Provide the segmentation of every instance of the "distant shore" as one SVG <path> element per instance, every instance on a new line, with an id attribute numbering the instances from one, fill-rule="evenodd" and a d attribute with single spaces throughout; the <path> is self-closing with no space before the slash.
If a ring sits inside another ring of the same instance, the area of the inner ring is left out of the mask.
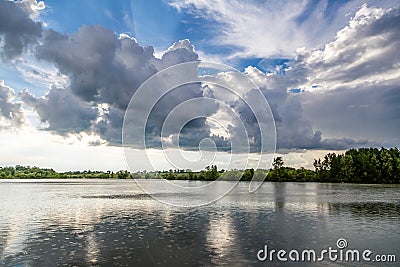
<path id="1" fill-rule="evenodd" d="M 375 148 L 362 148 L 358 149 L 351 149 L 342 154 L 329 153 L 322 159 L 315 159 L 313 164 L 316 170 L 311 170 L 303 168 L 294 168 L 285 166 L 282 157 L 277 157 L 273 159 L 272 168 L 267 169 L 225 170 L 218 170 L 216 165 L 207 166 L 203 171 L 195 172 L 187 169 L 156 171 L 151 172 L 145 171 L 137 172 L 133 173 L 126 170 L 112 171 L 94 171 L 90 170 L 78 171 L 57 172 L 53 169 L 17 165 L 12 167 L 0 167 L 0 179 L 47 179 L 45 178 L 62 179 L 156 179 L 161 178 L 171 180 L 190 180 L 211 181 L 216 180 L 251 181 L 255 175 L 260 180 L 275 182 L 317 182 L 340 183 L 379 184 L 400 184 L 400 151 L 396 148 L 392 148 L 388 149 L 384 148 L 379 149 Z"/>

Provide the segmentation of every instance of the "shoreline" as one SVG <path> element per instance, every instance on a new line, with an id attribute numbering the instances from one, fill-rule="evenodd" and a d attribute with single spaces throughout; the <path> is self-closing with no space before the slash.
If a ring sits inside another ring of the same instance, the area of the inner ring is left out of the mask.
<path id="1" fill-rule="evenodd" d="M 95 178 L 75 177 L 71 178 L 61 177 L 45 177 L 43 178 L 0 178 L 0 182 L 9 180 L 10 181 L 21 181 L 32 180 L 36 181 L 55 180 L 92 180 L 121 181 L 125 181 L 146 180 L 150 181 L 154 180 L 156 181 L 161 180 L 165 180 L 167 179 L 161 178 L 129 178 L 125 179 L 117 178 Z M 311 184 L 316 184 L 314 183 L 323 184 L 328 184 L 337 185 L 341 184 L 352 185 L 378 186 L 400 186 L 400 183 L 365 183 L 343 182 L 335 182 L 313 181 L 272 181 L 266 180 L 262 183 L 288 183 Z M 242 180 L 236 181 L 238 180 L 217 180 L 183 179 L 177 179 L 175 180 L 167 180 L 168 181 L 175 181 L 198 182 L 237 182 L 250 183 L 251 181 Z"/>

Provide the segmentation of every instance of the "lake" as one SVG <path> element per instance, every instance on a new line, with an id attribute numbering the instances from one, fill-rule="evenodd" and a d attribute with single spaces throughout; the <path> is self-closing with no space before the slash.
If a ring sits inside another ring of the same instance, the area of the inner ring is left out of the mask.
<path id="1" fill-rule="evenodd" d="M 249 183 L 241 182 L 227 195 L 218 201 L 204 206 L 187 208 L 165 205 L 143 193 L 133 180 L 120 180 L 49 179 L 45 180 L 0 180 L 0 266 L 202 266 L 293 266 L 297 254 L 291 251 L 315 250 L 317 254 L 330 247 L 339 251 L 338 238 L 348 244 L 340 250 L 355 249 L 361 252 L 371 250 L 370 260 L 376 255 L 388 257 L 394 254 L 398 263 L 379 263 L 379 266 L 397 266 L 400 261 L 400 186 L 305 183 L 275 183 L 265 182 L 259 190 L 252 194 L 248 192 Z M 301 261 L 300 266 L 378 266 L 377 262 L 347 262 L 329 259 L 325 253 L 325 258 L 320 262 Z M 267 250 L 283 250 L 288 253 L 280 258 L 286 258 L 289 262 L 282 262 L 274 254 L 272 260 L 261 261 L 265 253 L 265 245 Z M 206 182 L 194 181 L 178 181 L 183 185 L 199 186 Z M 232 182 L 216 182 L 216 188 L 232 186 Z M 177 197 L 160 188 L 160 195 L 165 198 Z M 149 186 L 159 189 L 160 181 L 148 180 Z M 289 253 L 293 259 L 288 259 Z"/>

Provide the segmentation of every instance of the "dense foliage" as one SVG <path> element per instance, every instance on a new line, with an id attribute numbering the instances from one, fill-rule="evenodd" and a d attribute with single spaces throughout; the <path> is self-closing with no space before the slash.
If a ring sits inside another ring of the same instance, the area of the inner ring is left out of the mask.
<path id="1" fill-rule="evenodd" d="M 121 170 L 115 173 L 110 171 L 105 172 L 101 171 L 89 171 L 91 170 L 79 171 L 57 172 L 55 170 L 48 168 L 43 168 L 18 165 L 14 167 L 0 167 L 0 178 L 132 178 L 131 174 L 127 171 Z"/>
<path id="2" fill-rule="evenodd" d="M 359 149 L 350 149 L 344 154 L 329 153 L 322 159 L 315 160 L 314 164 L 317 181 L 330 182 L 368 183 L 400 184 L 400 151 L 396 148 L 387 149 L 383 148 L 379 149 L 375 148 L 361 148 Z"/>
<path id="3" fill-rule="evenodd" d="M 0 167 L 0 178 L 87 178 L 152 179 L 163 178 L 171 180 L 201 180 L 212 181 L 217 179 L 224 180 L 234 180 L 251 181 L 254 175 L 263 175 L 266 181 L 283 182 L 291 181 L 298 182 L 369 183 L 400 184 L 400 151 L 396 148 L 387 149 L 383 148 L 379 149 L 375 148 L 362 148 L 358 149 L 351 149 L 343 154 L 328 153 L 323 159 L 318 159 L 314 160 L 315 171 L 302 168 L 297 169 L 289 167 L 285 167 L 282 157 L 275 158 L 273 164 L 273 168 L 266 170 L 256 170 L 252 169 L 240 170 L 218 170 L 214 164 L 199 172 L 193 172 L 190 170 L 173 170 L 158 172 L 144 172 L 131 173 L 125 170 L 121 170 L 117 172 L 107 171 L 81 171 L 57 172 L 52 169 L 25 166 L 5 167 Z"/>

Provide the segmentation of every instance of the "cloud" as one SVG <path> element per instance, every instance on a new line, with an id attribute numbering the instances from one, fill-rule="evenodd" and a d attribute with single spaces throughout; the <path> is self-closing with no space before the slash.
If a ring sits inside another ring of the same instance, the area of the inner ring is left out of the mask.
<path id="1" fill-rule="evenodd" d="M 398 144 L 399 118 L 393 114 L 399 114 L 399 51 L 399 9 L 373 8 L 363 5 L 337 34 L 334 40 L 316 49 L 297 49 L 294 59 L 285 63 L 285 69 L 275 73 L 271 72 L 265 73 L 253 67 L 246 68 L 245 74 L 257 84 L 269 101 L 276 123 L 279 149 L 345 149 L 351 147 L 381 144 Z M 113 145 L 120 145 L 122 125 L 125 112 L 131 98 L 143 82 L 157 72 L 176 64 L 200 59 L 189 39 L 178 41 L 159 57 L 155 57 L 153 46 L 140 46 L 137 40 L 125 34 L 117 36 L 114 32 L 99 25 L 82 27 L 74 34 L 62 34 L 52 30 L 39 30 L 42 37 L 33 50 L 37 59 L 54 65 L 62 77 L 69 79 L 64 88 L 54 87 L 43 97 L 37 98 L 27 91 L 23 91 L 20 96 L 23 102 L 33 107 L 48 130 L 61 135 L 84 132 L 97 135 Z M 215 130 L 210 125 L 210 119 L 219 117 L 229 121 L 221 106 L 215 102 L 204 102 L 197 106 L 188 104 L 183 112 L 175 112 L 175 120 L 171 120 L 164 137 L 176 144 L 180 128 L 180 144 L 187 149 L 197 148 L 201 139 L 211 138 L 222 148 L 229 148 L 228 140 L 215 134 Z M 180 104 L 191 99 L 206 97 L 214 98 L 218 91 L 210 85 L 197 83 L 180 86 L 156 102 L 149 116 L 146 127 L 146 138 L 151 147 L 160 147 L 161 127 L 168 114 L 176 109 Z M 298 3 L 290 8 L 286 1 L 276 7 L 281 13 L 270 10 L 286 20 L 292 20 L 293 30 L 303 26 L 299 33 L 305 32 L 319 11 L 326 10 L 325 6 Z M 259 146 L 261 138 L 254 116 L 242 102 L 227 98 L 223 102 L 231 106 L 248 129 L 253 147 Z M 223 1 L 208 2 L 190 1 L 198 9 L 212 10 L 222 6 L 221 21 L 226 19 L 225 24 L 234 27 L 237 19 L 247 12 L 258 12 L 251 3 L 232 21 L 225 16 L 243 6 L 239 2 L 229 5 Z M 250 46 L 251 36 L 237 35 L 237 42 L 241 37 L 243 53 L 254 51 L 263 55 L 274 53 L 276 44 L 257 43 L 259 50 Z M 246 85 L 241 85 L 233 73 L 226 72 L 216 79 L 222 78 L 238 87 L 245 99 L 251 101 L 253 95 Z M 197 77 L 197 69 L 189 68 L 177 74 L 187 77 Z M 290 31 L 282 35 L 291 46 L 284 51 L 290 50 L 302 42 L 292 42 Z M 163 83 L 146 92 L 149 98 L 162 91 Z M 245 26 L 258 31 L 261 27 L 244 20 Z M 149 115 L 138 109 L 135 114 L 137 119 Z M 300 10 L 294 16 L 285 17 L 292 8 Z M 18 9 L 28 22 L 36 23 L 29 19 L 29 14 Z M 224 126 L 233 131 L 237 120 Z M 263 11 L 271 7 L 259 3 L 258 8 Z M 335 21 L 335 15 L 329 14 L 322 19 L 322 26 L 329 15 Z M 21 53 L 26 44 L 22 42 L 22 47 L 15 57 Z M 12 26 L 8 26 L 3 32 L 11 32 Z M 187 8 L 186 2 L 179 8 Z M 226 44 L 234 41 L 227 38 Z M 3 42 L 5 53 L 7 42 Z M 5 102 L 12 103 L 9 97 Z"/>
<path id="2" fill-rule="evenodd" d="M 1 54 L 3 60 L 7 61 L 15 59 L 20 56 L 27 47 L 37 42 L 37 39 L 41 37 L 42 31 L 42 23 L 33 21 L 30 17 L 36 9 L 34 4 L 32 6 L 33 1 L 14 2 L 5 0 L 0 0 L 0 33 L 2 49 Z"/>
<path id="3" fill-rule="evenodd" d="M 356 13 L 354 17 L 350 20 L 349 24 L 338 32 L 334 41 L 327 44 L 321 49 L 311 50 L 298 50 L 297 56 L 293 68 L 303 67 L 308 82 L 297 84 L 306 90 L 312 90 L 312 85 L 318 85 L 319 90 L 331 90 L 340 87 L 372 86 L 381 83 L 389 82 L 400 77 L 399 69 L 400 65 L 400 53 L 397 51 L 400 44 L 400 32 L 397 26 L 400 22 L 400 8 L 395 8 L 387 10 L 370 7 L 363 5 Z M 289 70 L 288 77 L 299 76 L 296 74 L 292 74 Z"/>
<path id="4" fill-rule="evenodd" d="M 345 149 L 350 147 L 374 145 L 377 135 L 367 134 L 353 129 L 350 118 L 356 119 L 356 116 L 346 115 L 347 106 L 343 106 L 342 113 L 333 110 L 347 103 L 346 99 L 356 99 L 351 105 L 352 111 L 365 106 L 365 103 L 356 103 L 364 99 L 373 99 L 368 93 L 368 88 L 378 88 L 382 81 L 389 82 L 399 74 L 395 70 L 399 61 L 395 49 L 399 41 L 396 25 L 398 20 L 398 9 L 387 10 L 362 6 L 345 27 L 338 32 L 335 40 L 318 49 L 307 50 L 298 48 L 295 59 L 286 63 L 287 68 L 281 73 L 264 73 L 253 67 L 248 67 L 245 72 L 251 79 L 255 81 L 269 101 L 276 122 L 277 132 L 277 147 L 283 149 Z M 137 89 L 145 80 L 156 72 L 175 64 L 199 59 L 192 44 L 187 40 L 176 42 L 160 58 L 156 58 L 152 47 L 141 47 L 134 38 L 124 35 L 118 37 L 112 32 L 100 26 L 83 26 L 77 33 L 70 35 L 62 35 L 53 31 L 46 31 L 42 43 L 37 47 L 36 52 L 39 59 L 54 63 L 61 73 L 70 78 L 70 85 L 67 89 L 69 94 L 79 98 L 79 105 L 85 105 L 77 111 L 103 109 L 96 115 L 90 116 L 79 122 L 87 124 L 72 123 L 71 131 L 91 130 L 100 135 L 103 139 L 115 144 L 119 144 L 124 113 L 130 99 Z M 161 139 L 161 128 L 168 115 L 179 103 L 208 94 L 200 84 L 182 85 L 157 102 L 149 116 L 146 129 L 146 140 L 154 147 L 159 147 Z M 197 147 L 200 140 L 204 138 L 213 138 L 219 145 L 227 147 L 227 140 L 214 135 L 206 119 L 216 115 L 220 108 L 217 104 L 199 107 L 207 111 L 203 116 L 187 124 L 181 133 L 181 145 L 188 148 Z M 248 108 L 240 102 L 230 102 L 249 132 L 253 149 L 260 145 L 261 138 L 257 123 Z M 187 118 L 196 116 L 199 112 L 195 107 L 185 108 L 185 113 L 173 122 L 173 129 L 180 129 L 182 122 Z M 395 89 L 391 86 L 386 90 L 377 91 L 374 96 L 386 97 Z M 180 74 L 196 77 L 196 70 L 187 69 Z M 235 83 L 239 83 L 232 73 L 226 73 L 225 79 Z M 177 139 L 178 133 L 171 131 L 168 136 L 172 143 Z M 293 94 L 290 90 L 307 91 L 317 90 L 325 93 L 312 92 Z M 398 124 L 395 120 L 395 126 L 388 127 L 390 133 L 394 132 Z M 52 128 L 66 128 L 63 124 L 58 125 L 53 122 Z M 136 116 L 140 118 L 147 115 L 138 110 Z M 42 120 L 50 122 L 45 113 L 42 111 Z M 363 85 L 366 89 L 362 92 L 354 87 Z M 251 97 L 250 92 L 243 92 L 248 101 Z M 151 94 L 156 94 L 158 89 L 153 87 Z M 50 94 L 44 98 L 51 103 Z M 356 96 L 366 92 L 365 98 Z M 364 118 L 359 111 L 358 118 Z M 49 104 L 49 108 L 57 107 Z M 392 112 L 398 111 L 393 107 Z M 385 116 L 383 110 L 380 115 Z"/>
<path id="5" fill-rule="evenodd" d="M 314 122 L 312 123 L 330 136 L 346 136 L 352 138 L 363 138 L 375 141 L 376 144 L 387 146 L 398 146 L 400 141 L 398 133 L 400 132 L 400 119 L 397 114 L 400 114 L 400 109 L 399 105 L 400 97 L 399 79 L 396 84 L 388 85 L 379 85 L 364 87 L 363 86 L 352 88 L 344 87 L 335 89 L 324 94 L 320 93 L 312 94 L 308 93 L 301 96 L 301 100 L 304 108 L 304 115 Z"/>
<path id="6" fill-rule="evenodd" d="M 43 10 L 46 7 L 44 2 L 42 1 L 37 2 L 37 0 L 19 0 L 14 3 L 19 7 L 27 14 L 28 14 L 31 19 L 35 19 L 40 15 L 39 11 Z"/>
<path id="7" fill-rule="evenodd" d="M 102 109 L 102 115 L 100 115 L 97 121 L 94 125 L 94 129 L 92 130 L 96 133 L 101 137 L 108 142 L 113 145 L 120 145 L 122 141 L 121 139 L 122 135 L 123 120 L 124 118 L 125 110 L 118 109 L 111 106 L 106 108 Z"/>
<path id="8" fill-rule="evenodd" d="M 96 120 L 98 113 L 96 109 L 84 103 L 75 96 L 70 91 L 63 89 L 52 88 L 45 97 L 37 99 L 25 89 L 19 96 L 23 102 L 32 107 L 39 115 L 41 122 L 49 124 L 46 129 L 62 135 L 70 133 L 77 133 L 87 131 L 89 131 L 92 123 Z"/>
<path id="9" fill-rule="evenodd" d="M 272 75 L 264 73 L 253 67 L 248 67 L 245 71 L 246 75 L 255 82 L 267 99 L 274 117 L 277 135 L 277 149 L 343 149 L 354 146 L 360 146 L 369 144 L 367 140 L 356 140 L 348 138 L 337 138 L 323 139 L 321 131 L 313 129 L 312 121 L 304 115 L 301 99 L 297 95 L 289 93 L 285 86 L 281 86 L 277 83 L 272 83 L 275 87 L 269 87 Z M 254 116 L 252 111 L 240 101 L 236 101 L 230 104 L 240 116 L 241 121 L 245 124 L 251 139 L 254 141 L 253 146 L 256 148 L 260 146 L 261 138 L 259 128 L 259 123 Z M 244 100 L 251 103 L 252 101 L 250 92 L 245 95 Z M 267 114 L 266 109 L 263 113 Z"/>
<path id="10" fill-rule="evenodd" d="M 346 26 L 337 33 L 335 40 L 318 49 L 307 50 L 299 48 L 295 59 L 288 63 L 284 75 L 276 73 L 263 73 L 254 68 L 245 69 L 250 77 L 262 87 L 270 103 L 277 122 L 278 138 L 278 147 L 285 147 L 341 149 L 352 147 L 371 145 L 384 145 L 391 146 L 399 144 L 400 120 L 395 114 L 399 114 L 400 54 L 398 50 L 400 43 L 400 31 L 397 26 L 400 22 L 400 14 L 397 8 L 385 10 L 364 5 L 355 14 Z M 292 89 L 296 92 L 303 92 L 297 94 L 291 93 Z M 328 138 L 323 140 L 321 132 Z"/>
<path id="11" fill-rule="evenodd" d="M 378 144 L 391 146 L 399 144 L 400 120 L 395 114 L 399 114 L 400 93 L 400 54 L 398 48 L 400 44 L 400 31 L 397 26 L 400 22 L 400 11 L 397 7 L 389 10 L 364 6 L 355 15 L 346 27 L 339 31 L 335 40 L 327 44 L 323 49 L 306 52 L 300 54 L 301 61 L 307 69 L 307 82 L 297 86 L 311 91 L 310 93 L 300 94 L 306 116 L 313 120 L 314 124 L 331 136 L 361 137 L 375 140 Z M 312 85 L 317 85 L 318 89 L 312 89 Z"/>
<path id="12" fill-rule="evenodd" d="M 156 71 L 150 62 L 153 58 L 153 51 L 152 47 L 142 47 L 137 44 L 136 40 L 124 37 L 120 39 L 110 30 L 104 28 L 101 26 L 98 25 L 94 26 L 84 26 L 78 30 L 78 32 L 72 35 L 63 35 L 51 30 L 45 32 L 42 42 L 36 49 L 37 56 L 38 58 L 55 64 L 61 73 L 69 77 L 71 84 L 69 88 L 72 92 L 84 101 L 93 101 L 103 103 L 107 103 L 118 108 L 125 108 L 127 105 L 134 90 L 146 79 Z"/>
<path id="13" fill-rule="evenodd" d="M 263 1 L 218 0 L 214 1 L 200 0 L 172 0 L 168 2 L 179 11 L 187 13 L 195 18 L 200 18 L 202 22 L 207 21 L 212 29 L 214 37 L 209 41 L 213 46 L 233 47 L 234 52 L 229 56 L 234 57 L 256 57 L 260 58 L 274 56 L 294 56 L 297 48 L 302 47 L 312 49 L 331 41 L 337 30 L 343 27 L 348 19 L 348 14 L 353 14 L 365 1 L 354 0 L 350 1 L 290 1 L 286 0 L 277 2 Z M 386 7 L 398 5 L 398 1 L 379 1 L 369 0 L 368 4 Z"/>
<path id="14" fill-rule="evenodd" d="M 111 144 L 120 145 L 123 118 L 129 102 L 136 91 L 143 82 L 158 71 L 179 63 L 198 60 L 198 56 L 189 40 L 182 40 L 175 43 L 159 58 L 155 58 L 153 46 L 143 47 L 133 38 L 125 34 L 117 36 L 111 31 L 99 25 L 82 27 L 75 33 L 70 35 L 62 34 L 52 30 L 44 30 L 40 44 L 36 46 L 35 52 L 38 59 L 54 64 L 60 73 L 69 78 L 69 85 L 63 89 L 51 89 L 47 95 L 39 99 L 35 98 L 26 91 L 21 94 L 21 99 L 35 109 L 41 120 L 50 124 L 47 129 L 61 134 L 85 131 L 92 131 Z M 161 126 L 169 112 L 180 103 L 192 98 L 203 96 L 201 84 L 182 85 L 177 91 L 172 91 L 155 104 L 147 124 L 146 138 L 152 146 L 160 146 Z M 204 118 L 197 118 L 185 126 L 181 124 L 175 130 L 183 126 L 181 137 L 182 143 L 188 147 L 198 147 L 199 136 L 214 138 Z M 197 76 L 197 70 L 188 69 L 178 75 L 186 75 Z M 218 108 L 209 106 L 207 114 L 215 113 Z M 194 114 L 195 110 L 188 109 L 185 114 Z M 147 116 L 139 111 L 135 116 Z M 156 93 L 158 88 L 151 88 Z M 177 132 L 169 134 L 177 136 Z"/>
<path id="15" fill-rule="evenodd" d="M 14 102 L 15 97 L 15 93 L 13 89 L 5 85 L 4 81 L 0 79 L 0 130 L 4 130 L 4 128 L 8 128 L 10 126 L 20 126 L 24 123 L 25 119 L 24 118 L 24 114 L 21 108 L 21 104 Z"/>
<path id="16" fill-rule="evenodd" d="M 193 46 L 188 39 L 184 39 L 174 43 L 173 45 L 169 47 L 167 51 L 162 55 L 161 60 L 157 60 L 157 65 L 159 70 L 160 70 L 173 65 L 185 62 L 195 61 L 199 59 L 198 55 L 195 51 Z"/>

